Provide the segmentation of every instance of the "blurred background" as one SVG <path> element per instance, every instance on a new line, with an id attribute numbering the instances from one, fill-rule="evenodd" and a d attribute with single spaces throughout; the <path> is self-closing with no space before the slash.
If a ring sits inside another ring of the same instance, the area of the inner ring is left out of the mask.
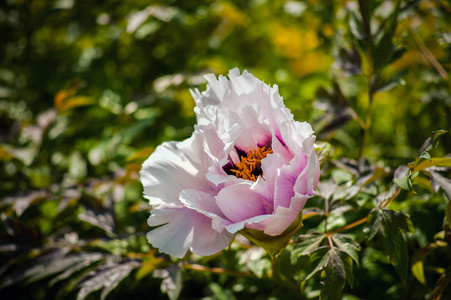
<path id="1" fill-rule="evenodd" d="M 353 17 L 358 11 L 358 2 L 341 0 L 271 1 L 264 0 L 170 1 L 3 0 L 0 5 L 0 214 L 0 294 L 7 299 L 13 294 L 22 299 L 48 299 L 78 295 L 80 300 L 97 289 L 94 299 L 109 294 L 112 298 L 125 295 L 135 298 L 165 297 L 160 290 L 161 278 L 179 280 L 169 271 L 154 273 L 166 263 L 147 243 L 145 236 L 150 208 L 143 196 L 138 174 L 142 163 L 161 142 L 169 140 L 183 140 L 191 135 L 195 119 L 190 88 L 206 89 L 203 74 L 225 74 L 232 68 L 246 69 L 266 83 L 278 85 L 286 105 L 298 120 L 311 122 L 319 140 L 329 142 L 333 147 L 332 157 L 358 159 L 364 123 L 368 107 L 368 85 L 364 62 L 357 45 Z M 451 66 L 451 4 L 447 1 L 403 1 L 393 39 L 400 51 L 380 71 L 374 90 L 371 122 L 363 154 L 373 163 L 381 162 L 391 168 L 413 160 L 422 144 L 432 131 L 451 128 L 451 104 L 449 71 Z M 184 291 L 185 298 L 214 295 L 216 286 L 211 286 L 212 279 L 197 279 Z M 394 1 L 376 1 L 375 22 L 383 22 L 394 10 Z M 441 157 L 450 152 L 451 144 L 448 134 L 435 153 Z"/>

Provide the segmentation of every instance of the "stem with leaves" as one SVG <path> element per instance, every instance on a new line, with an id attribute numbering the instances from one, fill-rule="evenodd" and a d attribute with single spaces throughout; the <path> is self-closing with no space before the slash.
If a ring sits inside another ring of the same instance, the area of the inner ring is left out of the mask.
<path id="1" fill-rule="evenodd" d="M 352 228 L 356 227 L 366 222 L 367 221 L 369 216 L 367 216 L 363 218 L 345 226 L 331 231 L 328 233 L 336 233 L 351 229 Z M 401 188 L 398 188 L 394 195 L 387 200 L 380 203 L 379 208 L 382 209 L 387 207 L 399 194 L 401 190 Z"/>

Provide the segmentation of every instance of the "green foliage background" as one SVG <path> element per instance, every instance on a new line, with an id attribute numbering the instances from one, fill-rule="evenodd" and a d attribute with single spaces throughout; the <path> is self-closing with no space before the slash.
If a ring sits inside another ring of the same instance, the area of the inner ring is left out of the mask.
<path id="1" fill-rule="evenodd" d="M 451 128 L 451 92 L 449 72 L 451 65 L 451 4 L 446 1 L 394 1 L 354 1 L 322 0 L 296 1 L 202 1 L 145 1 L 7 0 L 0 3 L 0 252 L 0 298 L 42 299 L 65 298 L 165 298 L 246 299 L 339 298 L 322 287 L 342 289 L 345 281 L 331 281 L 334 264 L 319 266 L 315 274 L 315 255 L 337 261 L 346 268 L 344 299 L 434 299 L 451 297 L 448 284 L 451 280 L 450 222 L 451 218 L 449 163 L 432 160 L 431 169 L 414 170 L 421 163 L 418 150 L 433 131 Z M 277 84 L 286 104 L 297 120 L 311 123 L 324 149 L 330 145 L 332 150 L 325 156 L 320 191 L 309 203 L 304 214 L 304 227 L 297 233 L 301 238 L 281 253 L 273 268 L 268 255 L 240 238 L 222 253 L 206 258 L 190 256 L 184 264 L 158 253 L 146 242 L 147 218 L 151 208 L 143 198 L 138 173 L 143 162 L 162 141 L 183 140 L 191 135 L 195 121 L 190 88 L 206 88 L 203 76 L 208 73 L 225 74 L 233 67 L 246 69 L 269 84 Z M 400 177 L 417 192 L 400 190 L 390 201 L 390 213 L 384 210 L 396 187 L 391 181 L 397 167 L 416 160 L 409 170 L 414 176 Z M 444 133 L 425 157 L 445 157 L 451 150 L 450 134 Z M 334 235 L 337 251 L 324 253 L 324 236 L 344 231 L 349 235 Z M 304 248 L 302 238 L 315 244 L 320 250 Z M 399 241 L 399 249 L 391 249 L 387 236 Z M 365 217 L 369 219 L 348 229 L 342 228 Z M 401 213 L 409 215 L 413 230 L 408 225 Z M 386 229 L 396 223 L 394 231 Z"/>

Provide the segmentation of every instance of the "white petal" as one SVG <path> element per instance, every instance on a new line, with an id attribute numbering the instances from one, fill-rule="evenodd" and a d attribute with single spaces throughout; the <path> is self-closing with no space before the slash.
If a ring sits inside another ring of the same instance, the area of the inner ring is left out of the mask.
<path id="1" fill-rule="evenodd" d="M 178 258 L 182 258 L 186 253 L 189 248 L 194 253 L 200 255 L 210 255 L 218 252 L 225 248 L 230 243 L 232 236 L 229 232 L 225 231 L 220 233 L 211 228 L 211 219 L 191 209 L 183 207 L 158 207 L 153 209 L 148 221 L 149 226 L 161 226 L 154 229 L 147 234 L 148 241 L 161 252 L 171 255 Z"/>
<path id="2" fill-rule="evenodd" d="M 203 149 L 203 135 L 199 132 L 195 132 L 192 137 L 182 142 L 167 142 L 160 145 L 144 163 L 140 172 L 141 178 L 144 188 L 144 193 L 149 200 L 151 204 L 172 203 L 170 204 L 180 205 L 179 198 L 179 194 L 183 189 L 190 188 L 195 188 L 201 190 L 212 190 L 214 186 L 204 177 L 210 164 L 212 164 L 211 160 Z"/>

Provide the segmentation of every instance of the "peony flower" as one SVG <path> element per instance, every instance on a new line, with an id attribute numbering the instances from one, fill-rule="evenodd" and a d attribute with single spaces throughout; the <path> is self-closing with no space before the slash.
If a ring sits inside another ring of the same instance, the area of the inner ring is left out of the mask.
<path id="1" fill-rule="evenodd" d="M 248 231 L 260 233 L 268 239 L 282 235 L 297 220 L 296 227 L 300 222 L 300 213 L 307 200 L 314 195 L 319 176 L 319 166 L 314 147 L 315 136 L 310 125 L 305 122 L 297 122 L 285 106 L 276 86 L 272 87 L 265 84 L 246 71 L 242 74 L 235 68 L 229 72 L 228 77 L 221 76 L 217 79 L 212 73 L 206 76 L 208 83 L 206 92 L 191 91 L 196 103 L 195 112 L 198 119 L 193 136 L 181 142 L 166 142 L 156 148 L 154 152 L 144 163 L 140 173 L 145 196 L 153 207 L 147 224 L 155 228 L 147 234 L 148 241 L 162 252 L 181 258 L 190 250 L 197 255 L 211 255 L 227 247 L 235 233 Z"/>

